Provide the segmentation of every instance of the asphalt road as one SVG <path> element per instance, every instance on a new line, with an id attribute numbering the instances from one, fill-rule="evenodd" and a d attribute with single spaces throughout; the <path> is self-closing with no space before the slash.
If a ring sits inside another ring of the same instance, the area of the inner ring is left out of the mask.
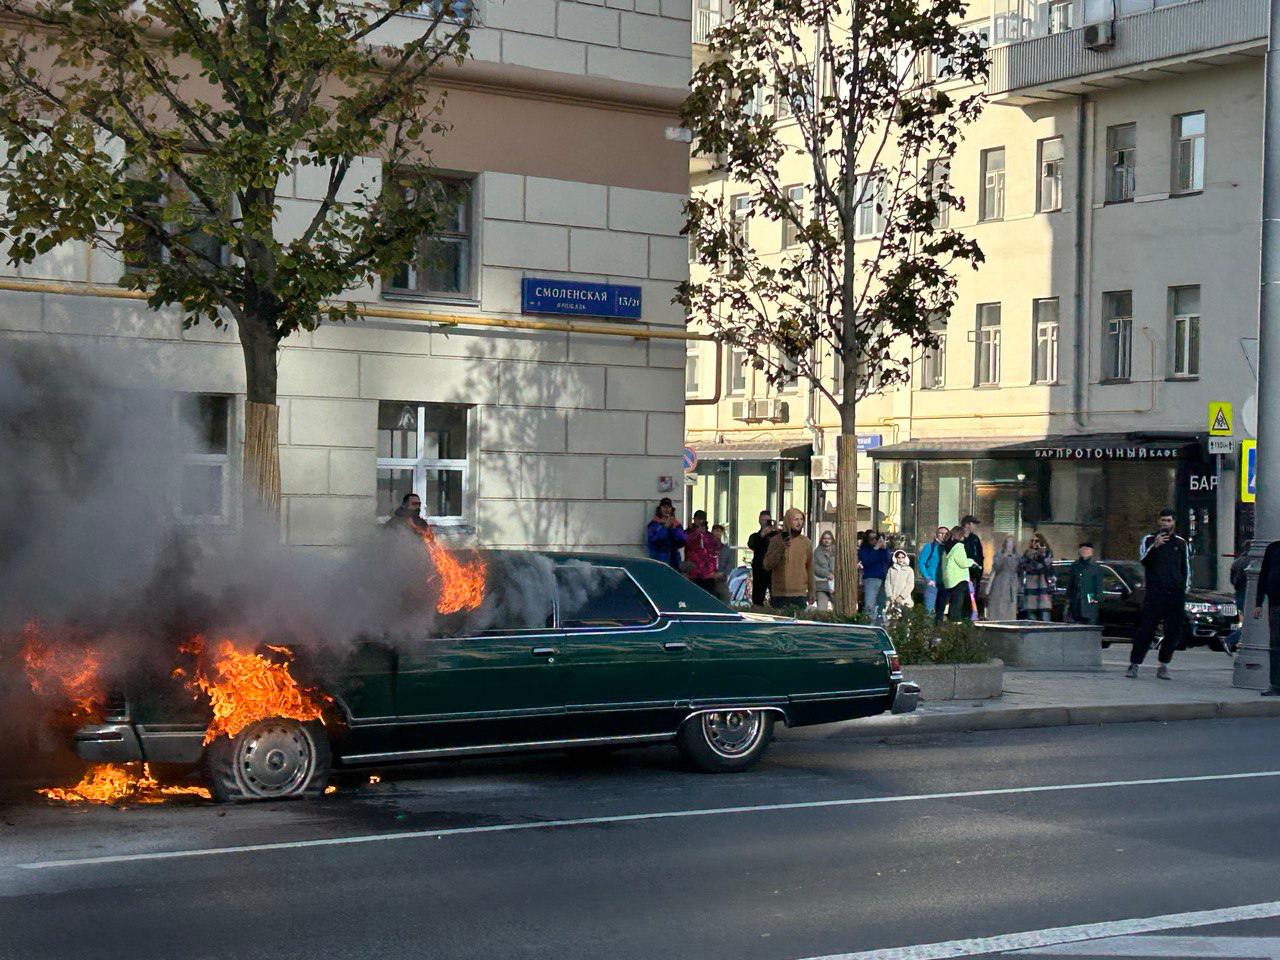
<path id="1" fill-rule="evenodd" d="M 1280 938 L 1280 723 L 1251 719 L 951 734 L 880 742 L 788 736 L 748 775 L 714 777 L 685 772 L 667 747 L 576 760 L 564 755 L 464 762 L 382 772 L 382 783 L 347 780 L 335 796 L 309 803 L 224 808 L 198 801 L 124 810 L 60 808 L 25 799 L 0 807 L 0 957 L 4 960 L 274 958 L 530 958 L 776 960 L 872 952 L 873 958 L 959 956 L 954 941 L 1100 923 L 1095 955 L 1051 935 L 964 947 L 968 955 L 1031 947 L 1037 956 L 1123 956 L 1133 935 Z M 1250 918 L 1230 911 L 1188 928 L 1186 919 L 1133 926 L 1136 919 L 1267 903 Z M 941 943 L 953 945 L 914 953 L 891 948 Z"/>

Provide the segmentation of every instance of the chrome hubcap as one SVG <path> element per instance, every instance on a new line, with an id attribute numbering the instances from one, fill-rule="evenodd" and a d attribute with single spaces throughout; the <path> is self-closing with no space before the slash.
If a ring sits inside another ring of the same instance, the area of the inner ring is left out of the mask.
<path id="1" fill-rule="evenodd" d="M 760 712 L 745 710 L 706 713 L 702 715 L 702 725 L 705 738 L 712 750 L 723 757 L 737 757 L 749 752 L 759 742 L 764 726 Z"/>
<path id="2" fill-rule="evenodd" d="M 315 746 L 311 736 L 301 725 L 289 721 L 269 720 L 254 725 L 243 731 L 237 739 L 234 758 L 236 776 L 246 794 L 259 797 L 277 797 L 286 796 L 301 790 L 310 779 L 315 763 Z"/>

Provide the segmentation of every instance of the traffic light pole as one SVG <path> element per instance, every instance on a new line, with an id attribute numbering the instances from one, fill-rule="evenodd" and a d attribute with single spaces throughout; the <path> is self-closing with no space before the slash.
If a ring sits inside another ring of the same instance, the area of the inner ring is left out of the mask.
<path id="1" fill-rule="evenodd" d="M 1270 31 L 1265 63 L 1265 82 L 1263 155 L 1257 406 L 1257 490 L 1255 522 L 1242 641 L 1235 657 L 1233 685 L 1254 690 L 1269 687 L 1269 666 L 1270 642 L 1266 616 L 1257 621 L 1253 617 L 1259 567 L 1267 544 L 1280 538 L 1280 327 L 1280 0 L 1270 0 Z M 1268 489 L 1267 483 L 1276 482 L 1274 496 Z M 1247 469 L 1242 457 L 1238 470 Z"/>

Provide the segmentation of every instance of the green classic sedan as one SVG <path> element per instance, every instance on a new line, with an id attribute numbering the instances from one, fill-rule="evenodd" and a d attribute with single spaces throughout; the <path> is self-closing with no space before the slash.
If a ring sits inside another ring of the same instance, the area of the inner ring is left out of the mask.
<path id="1" fill-rule="evenodd" d="M 82 728 L 76 734 L 77 752 L 86 761 L 200 765 L 216 799 L 243 800 L 312 796 L 322 792 L 331 768 L 537 750 L 675 743 L 691 764 L 707 772 L 741 771 L 755 763 L 769 745 L 775 722 L 803 726 L 915 709 L 919 688 L 904 680 L 889 636 L 880 628 L 816 623 L 737 613 L 662 564 L 645 559 L 581 554 L 516 554 L 496 551 L 482 554 L 489 562 L 495 607 L 486 616 L 436 624 L 427 636 L 363 638 L 340 663 L 310 666 L 313 677 L 333 699 L 323 724 L 269 719 L 203 747 L 206 714 L 192 713 L 192 700 L 158 696 L 114 699 L 105 722 Z"/>

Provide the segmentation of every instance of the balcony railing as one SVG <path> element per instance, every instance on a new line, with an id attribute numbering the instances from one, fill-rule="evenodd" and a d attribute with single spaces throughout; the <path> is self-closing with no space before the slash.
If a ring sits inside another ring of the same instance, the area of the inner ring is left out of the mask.
<path id="1" fill-rule="evenodd" d="M 1085 45 L 1084 25 L 1110 19 L 1110 1 L 1101 17 L 1095 7 L 1096 0 L 1056 0 L 1050 3 L 1023 3 L 994 15 L 988 93 L 1000 99 L 1011 99 L 1023 94 L 1058 96 L 1075 92 L 1076 82 L 1091 76 L 1106 75 L 1121 79 L 1146 65 L 1162 61 L 1197 61 L 1227 50 L 1239 52 L 1265 45 L 1268 32 L 1268 0 L 1192 0 L 1171 4 L 1142 0 L 1118 0 L 1114 48 L 1093 50 Z"/>
<path id="2" fill-rule="evenodd" d="M 720 9 L 696 8 L 694 12 L 693 21 L 693 31 L 692 42 L 699 44 L 706 44 L 711 32 L 722 24 L 725 18 Z"/>

